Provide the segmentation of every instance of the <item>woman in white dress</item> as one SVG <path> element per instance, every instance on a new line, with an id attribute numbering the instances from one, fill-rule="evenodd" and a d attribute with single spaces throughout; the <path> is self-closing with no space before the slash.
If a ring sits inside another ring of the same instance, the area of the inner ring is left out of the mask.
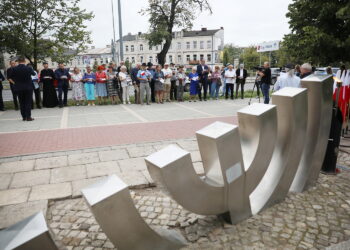
<path id="1" fill-rule="evenodd" d="M 83 75 L 80 73 L 80 69 L 76 67 L 75 67 L 73 72 L 71 75 L 71 79 L 70 79 L 72 86 L 72 98 L 75 102 L 77 106 L 85 104 L 84 103 L 85 96 L 84 93 L 84 87 L 82 79 L 83 79 Z"/>
<path id="2" fill-rule="evenodd" d="M 127 104 L 126 103 L 130 104 L 129 95 L 129 89 L 132 83 L 130 76 L 128 75 L 126 66 L 123 66 L 119 69 L 121 70 L 119 73 L 119 79 L 121 83 L 123 95 L 123 104 Z"/>

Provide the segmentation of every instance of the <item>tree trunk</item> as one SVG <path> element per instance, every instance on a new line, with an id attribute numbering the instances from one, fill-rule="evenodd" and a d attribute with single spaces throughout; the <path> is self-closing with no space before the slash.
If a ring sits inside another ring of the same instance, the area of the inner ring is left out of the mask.
<path id="1" fill-rule="evenodd" d="M 162 65 L 162 68 L 166 62 L 166 56 L 170 47 L 172 41 L 172 37 L 171 39 L 167 39 L 163 47 L 163 48 L 160 53 L 157 54 L 158 64 Z"/>
<path id="2" fill-rule="evenodd" d="M 33 67 L 36 72 L 37 70 L 37 59 L 38 55 L 37 40 L 37 8 L 37 1 L 35 1 L 34 24 L 34 28 L 33 51 Z"/>

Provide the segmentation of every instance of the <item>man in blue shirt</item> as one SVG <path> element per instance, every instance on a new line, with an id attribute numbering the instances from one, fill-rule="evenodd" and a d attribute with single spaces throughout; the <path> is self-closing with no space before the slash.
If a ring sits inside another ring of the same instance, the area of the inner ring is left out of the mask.
<path id="1" fill-rule="evenodd" d="M 140 70 L 140 66 L 141 66 L 138 62 L 134 68 L 132 68 L 131 73 L 132 82 L 135 90 L 135 104 L 140 104 L 140 82 L 137 77 L 138 71 Z"/>
<path id="2" fill-rule="evenodd" d="M 147 67 L 146 63 L 143 63 L 140 70 L 138 72 L 137 77 L 140 82 L 140 101 L 142 106 L 144 103 L 144 95 L 146 92 L 146 97 L 147 105 L 150 105 L 150 100 L 151 90 L 149 84 L 150 81 L 152 77 L 151 73 L 145 68 Z"/>
<path id="3" fill-rule="evenodd" d="M 59 63 L 59 67 L 55 72 L 55 77 L 58 81 L 58 89 L 59 107 L 62 108 L 64 104 L 64 106 L 67 106 L 67 99 L 69 83 L 70 75 L 68 69 L 65 69 L 64 66 L 66 66 L 62 63 Z M 62 100 L 62 91 L 64 95 L 63 103 Z"/>

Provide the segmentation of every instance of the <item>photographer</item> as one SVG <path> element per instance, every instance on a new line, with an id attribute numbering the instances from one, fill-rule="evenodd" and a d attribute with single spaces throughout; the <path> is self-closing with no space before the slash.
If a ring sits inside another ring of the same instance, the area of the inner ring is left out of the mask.
<path id="1" fill-rule="evenodd" d="M 264 102 L 265 104 L 269 104 L 269 93 L 271 82 L 271 71 L 270 67 L 269 62 L 265 62 L 262 70 L 257 72 L 258 75 L 261 76 L 261 89 L 264 96 Z"/>

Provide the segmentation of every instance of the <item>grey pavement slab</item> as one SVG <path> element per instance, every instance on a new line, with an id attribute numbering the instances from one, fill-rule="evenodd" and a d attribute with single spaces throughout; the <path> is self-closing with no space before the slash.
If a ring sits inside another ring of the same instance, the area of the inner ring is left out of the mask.
<path id="1" fill-rule="evenodd" d="M 103 176 L 105 176 L 115 174 L 120 175 L 121 173 L 121 171 L 117 161 L 111 161 L 109 162 L 103 162 L 88 164 L 86 165 L 87 175 L 88 178 Z"/>
<path id="2" fill-rule="evenodd" d="M 86 164 L 90 163 L 99 162 L 99 156 L 97 152 L 93 152 L 91 153 L 83 153 L 79 154 L 71 155 L 68 156 L 68 163 L 70 166 L 75 165 Z"/>
<path id="3" fill-rule="evenodd" d="M 120 148 L 122 149 L 110 150 L 100 151 L 98 152 L 100 160 L 103 161 L 109 161 L 125 159 L 129 158 L 129 157 L 128 153 L 126 149 Z"/>
<path id="4" fill-rule="evenodd" d="M 0 190 L 4 190 L 8 189 L 10 183 L 12 179 L 13 174 L 0 174 Z"/>
<path id="5" fill-rule="evenodd" d="M 0 206 L 16 204 L 23 203 L 27 201 L 31 189 L 29 188 L 18 188 L 20 189 L 15 189 L 1 190 L 0 193 Z"/>
<path id="6" fill-rule="evenodd" d="M 0 207 L 0 229 L 2 229 L 14 224 L 42 210 L 45 217 L 46 215 L 47 208 L 48 204 L 48 200 L 41 200 L 39 201 L 35 201 L 22 203 L 20 204 L 4 206 Z"/>
<path id="7" fill-rule="evenodd" d="M 68 165 L 68 161 L 67 156 L 57 156 L 55 157 L 51 157 L 36 159 L 35 164 L 35 169 L 39 170 L 42 169 L 49 169 L 54 168 L 63 167 Z"/>
<path id="8" fill-rule="evenodd" d="M 72 182 L 72 196 L 73 198 L 82 196 L 81 190 L 86 187 L 96 182 L 97 182 L 103 178 L 101 177 L 94 177 L 96 178 L 91 178 L 87 179 L 77 180 Z"/>
<path id="9" fill-rule="evenodd" d="M 50 183 L 60 183 L 67 182 L 75 180 L 83 179 L 87 178 L 87 174 L 86 167 L 85 165 L 75 165 L 73 166 L 63 167 L 52 169 L 51 170 L 51 176 Z"/>
<path id="10" fill-rule="evenodd" d="M 133 158 L 129 159 L 121 160 L 118 161 L 120 168 L 123 173 L 127 173 L 131 171 L 139 170 L 140 171 L 145 170 L 147 169 L 144 157 L 139 157 L 141 158 Z"/>
<path id="11" fill-rule="evenodd" d="M 29 171 L 34 169 L 34 160 L 23 160 L 25 161 L 21 161 L 5 162 L 0 164 L 0 174 L 7 173 L 14 173 L 18 172 Z"/>
<path id="12" fill-rule="evenodd" d="M 56 184 L 51 184 L 41 185 L 35 186 L 33 187 L 28 200 L 31 201 L 42 200 L 55 199 L 59 199 L 71 197 L 72 193 L 72 188 L 71 183 L 60 183 Z"/>
<path id="13" fill-rule="evenodd" d="M 10 187 L 12 189 L 25 187 L 29 187 L 37 185 L 48 184 L 50 180 L 50 170 L 35 170 L 37 171 L 32 171 L 15 173 L 11 182 Z"/>

